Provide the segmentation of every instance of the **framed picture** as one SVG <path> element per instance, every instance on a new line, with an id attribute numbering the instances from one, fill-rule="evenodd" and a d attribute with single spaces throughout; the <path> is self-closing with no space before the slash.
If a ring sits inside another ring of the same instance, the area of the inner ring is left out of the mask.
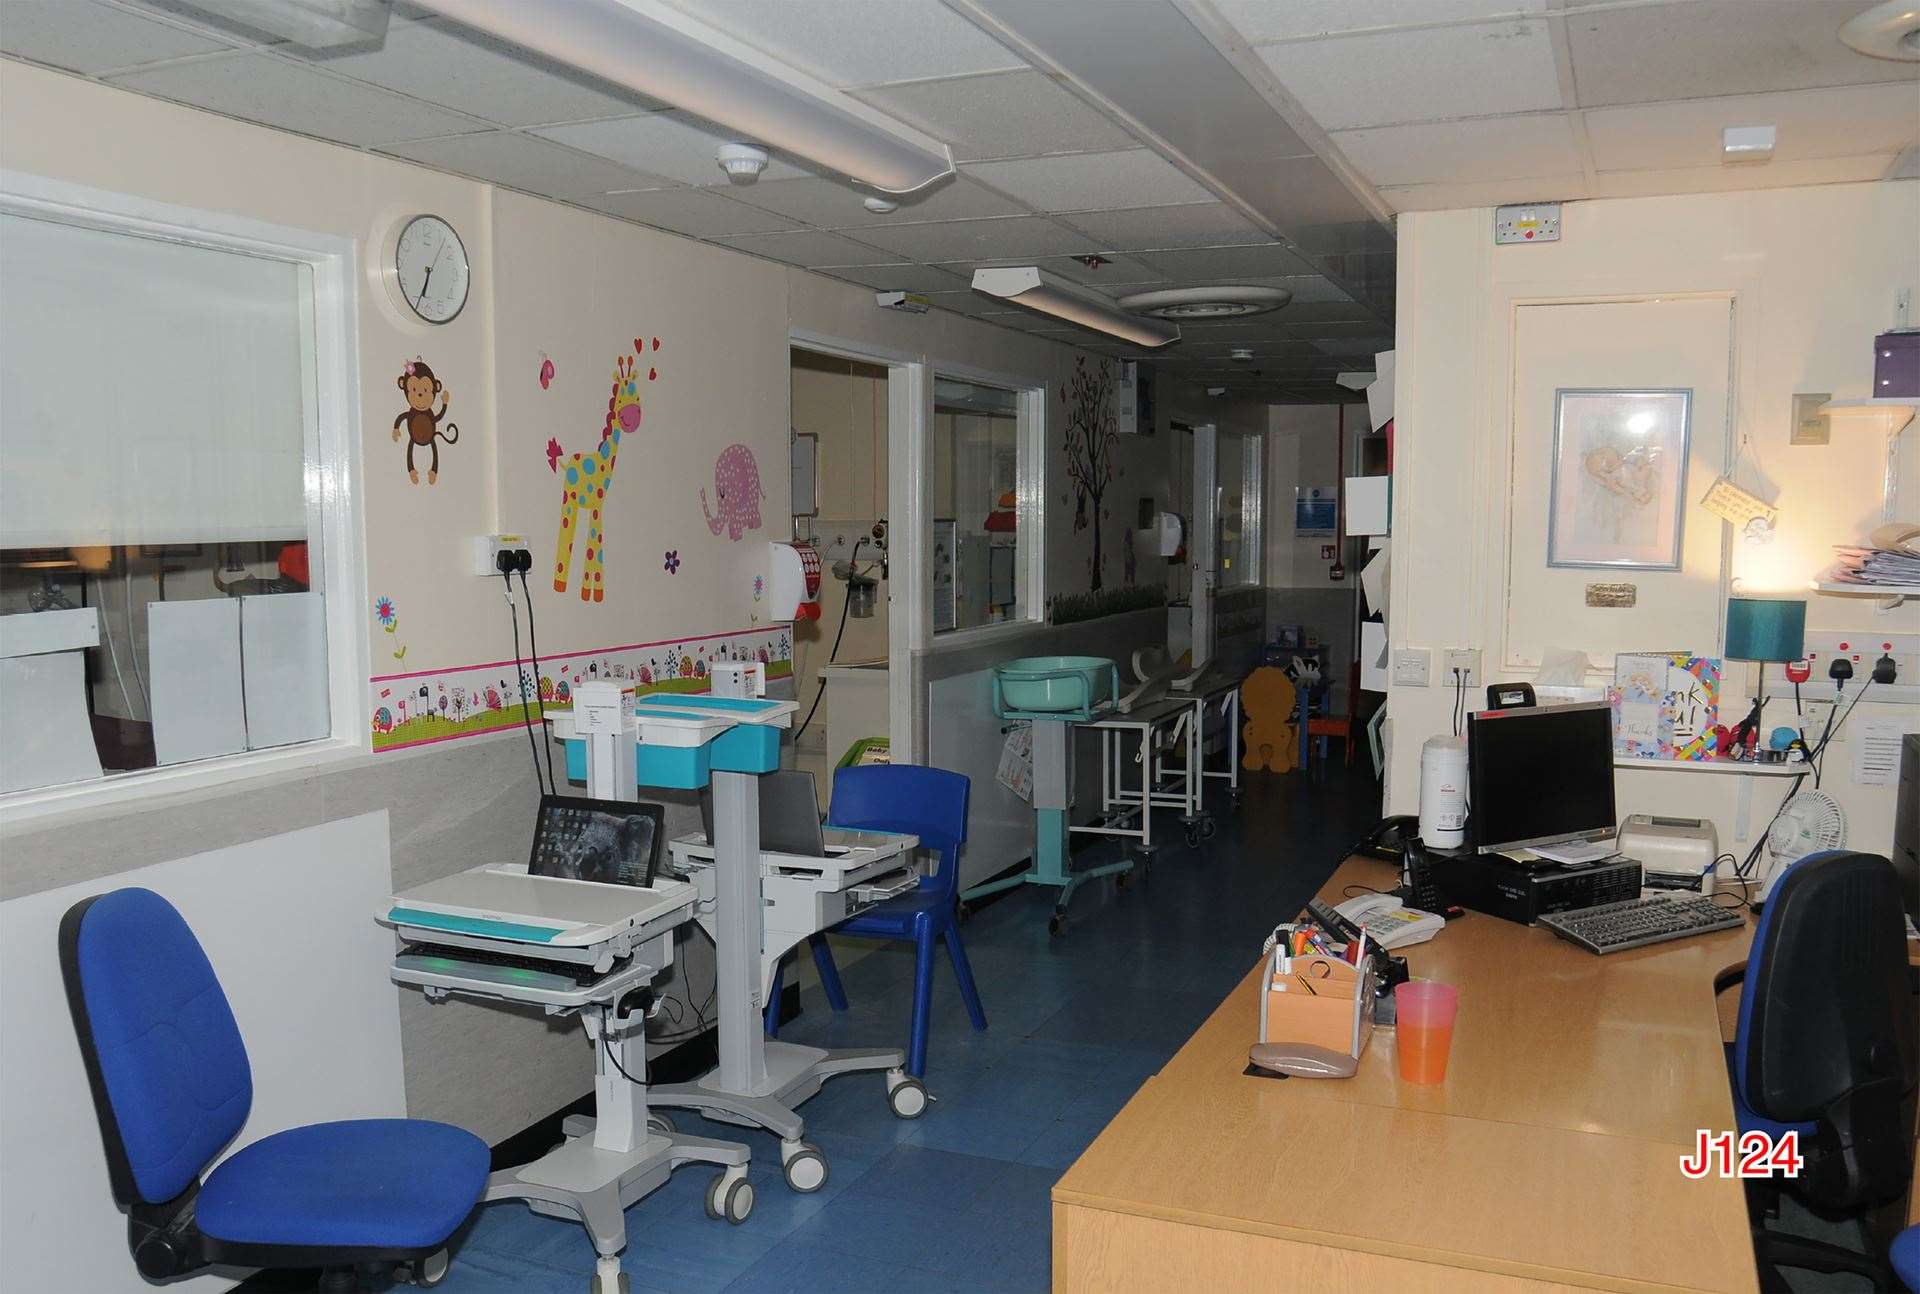
<path id="1" fill-rule="evenodd" d="M 1552 480 L 1548 522 L 1548 563 L 1549 567 L 1675 570 L 1680 568 L 1692 390 L 1603 390 L 1562 388 L 1556 391 Z"/>

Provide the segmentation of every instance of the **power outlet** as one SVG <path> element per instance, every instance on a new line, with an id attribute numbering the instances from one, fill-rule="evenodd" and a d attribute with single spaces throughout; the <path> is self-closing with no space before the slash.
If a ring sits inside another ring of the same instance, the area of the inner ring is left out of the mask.
<path id="1" fill-rule="evenodd" d="M 1394 686 L 1426 688 L 1430 685 L 1431 652 L 1427 649 L 1401 649 L 1393 652 L 1393 682 Z"/>
<path id="2" fill-rule="evenodd" d="M 1811 678 L 1800 686 L 1803 697 L 1825 699 L 1833 694 L 1827 671 L 1835 657 L 1845 657 L 1853 666 L 1853 677 L 1845 691 L 1850 698 L 1872 674 L 1875 662 L 1883 655 L 1890 655 L 1896 664 L 1896 678 L 1893 684 L 1875 684 L 1862 695 L 1863 704 L 1920 704 L 1920 634 L 1898 634 L 1868 629 L 1848 631 L 1808 631 L 1804 636 L 1804 648 Z M 1790 692 L 1792 685 L 1781 665 L 1769 664 L 1764 667 L 1767 694 L 1772 697 Z"/>
<path id="3" fill-rule="evenodd" d="M 497 564 L 497 555 L 504 550 L 509 552 L 526 549 L 528 545 L 524 536 L 511 534 L 476 536 L 472 541 L 472 575 L 483 577 L 498 577 L 501 573 Z"/>
<path id="4" fill-rule="evenodd" d="M 1446 649 L 1442 679 L 1449 687 L 1455 684 L 1454 670 L 1459 670 L 1462 676 L 1461 683 L 1471 693 L 1482 686 L 1481 649 L 1465 648 Z"/>

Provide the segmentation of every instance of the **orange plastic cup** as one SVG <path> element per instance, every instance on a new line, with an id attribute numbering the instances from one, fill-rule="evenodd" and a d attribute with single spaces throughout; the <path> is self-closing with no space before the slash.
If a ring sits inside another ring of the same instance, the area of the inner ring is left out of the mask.
<path id="1" fill-rule="evenodd" d="M 1401 1080 L 1417 1084 L 1438 1084 L 1445 1078 L 1458 1004 L 1458 988 L 1429 981 L 1403 982 L 1395 987 L 1398 1067 Z"/>

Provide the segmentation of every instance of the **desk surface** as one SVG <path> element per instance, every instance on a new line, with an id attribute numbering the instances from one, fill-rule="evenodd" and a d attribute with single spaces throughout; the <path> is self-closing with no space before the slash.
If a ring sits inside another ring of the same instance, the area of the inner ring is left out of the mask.
<path id="1" fill-rule="evenodd" d="M 1502 1273 L 1520 1287 L 1752 1291 L 1756 1279 L 1739 1183 L 1684 1180 L 1677 1165 L 1699 1128 L 1733 1128 L 1713 975 L 1745 957 L 1751 934 L 1743 929 L 1597 958 L 1541 930 L 1468 913 L 1431 942 L 1403 950 L 1415 975 L 1459 985 L 1462 999 L 1447 1081 L 1434 1089 L 1402 1084 L 1396 1077 L 1393 1032 L 1377 1030 L 1353 1080 L 1259 1079 L 1242 1074 L 1257 1027 L 1256 969 L 1116 1118 L 1056 1186 L 1056 1289 L 1115 1288 L 1113 1261 L 1128 1245 L 1114 1227 L 1152 1237 L 1146 1254 L 1188 1251 L 1187 1266 L 1217 1252 L 1216 1288 L 1237 1288 L 1263 1265 L 1239 1238 L 1274 1241 L 1265 1261 L 1284 1252 L 1334 1274 L 1325 1288 L 1366 1289 L 1387 1278 L 1406 1288 L 1428 1287 L 1436 1268 Z M 1386 889 L 1395 880 L 1388 864 L 1349 859 L 1321 892 L 1334 902 L 1350 884 Z M 1225 1245 L 1181 1233 L 1194 1227 L 1237 1236 Z"/>

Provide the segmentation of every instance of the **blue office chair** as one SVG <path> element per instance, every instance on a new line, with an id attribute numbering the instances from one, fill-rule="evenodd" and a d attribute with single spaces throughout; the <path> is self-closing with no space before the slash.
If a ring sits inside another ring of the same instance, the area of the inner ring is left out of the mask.
<path id="1" fill-rule="evenodd" d="M 281 1131 L 241 1149 L 200 1180 L 204 1171 L 247 1122 L 253 1083 L 246 1049 L 219 981 L 192 930 L 169 901 L 146 889 L 126 888 L 84 900 L 66 912 L 58 934 L 62 973 L 102 1135 L 113 1196 L 128 1215 L 128 1244 L 140 1275 L 156 1282 L 218 1264 L 245 1267 L 322 1269 L 320 1290 L 349 1291 L 359 1288 L 359 1270 L 403 1267 L 402 1278 L 433 1285 L 445 1273 L 447 1241 L 470 1214 L 486 1185 L 491 1154 L 483 1141 L 458 1127 L 418 1120 L 384 1119 L 323 1123 Z"/>
<path id="2" fill-rule="evenodd" d="M 1895 1273 L 1904 1283 L 1911 1294 L 1920 1294 L 1920 1224 L 1906 1229 L 1897 1237 L 1890 1248 L 1889 1259 Z"/>
<path id="3" fill-rule="evenodd" d="M 924 1078 L 935 947 L 944 938 L 966 1009 L 976 1030 L 986 1030 L 987 1023 L 957 925 L 958 853 L 965 840 L 970 786 L 967 776 L 946 770 L 911 765 L 880 765 L 839 769 L 835 775 L 827 823 L 837 828 L 916 834 L 923 848 L 939 853 L 938 869 L 909 894 L 883 903 L 834 927 L 841 933 L 914 942 L 916 949 L 915 990 L 907 1071 L 916 1078 Z M 810 936 L 810 945 L 829 1004 L 836 1011 L 846 1010 L 847 1002 L 824 932 Z M 769 1036 L 777 1032 L 783 968 L 776 969 L 766 1007 L 765 1024 Z"/>
<path id="4" fill-rule="evenodd" d="M 1757 925 L 1749 963 L 1719 982 L 1744 981 L 1735 1041 L 1726 1051 L 1738 1129 L 1775 1135 L 1797 1130 L 1805 1163 L 1799 1178 L 1747 1182 L 1749 1211 L 1763 1286 L 1785 1288 L 1778 1266 L 1861 1274 L 1881 1288 L 1893 1288 L 1884 1255 L 1899 1224 L 1897 1211 L 1911 1176 L 1920 1047 L 1916 1041 L 1916 988 L 1906 959 L 1902 896 L 1896 873 L 1887 859 L 1863 853 L 1830 850 L 1795 861 L 1782 873 Z M 1867 1227 L 1867 1253 L 1768 1230 L 1763 1221 L 1776 1212 L 1783 1185 L 1822 1214 L 1858 1217 Z"/>

